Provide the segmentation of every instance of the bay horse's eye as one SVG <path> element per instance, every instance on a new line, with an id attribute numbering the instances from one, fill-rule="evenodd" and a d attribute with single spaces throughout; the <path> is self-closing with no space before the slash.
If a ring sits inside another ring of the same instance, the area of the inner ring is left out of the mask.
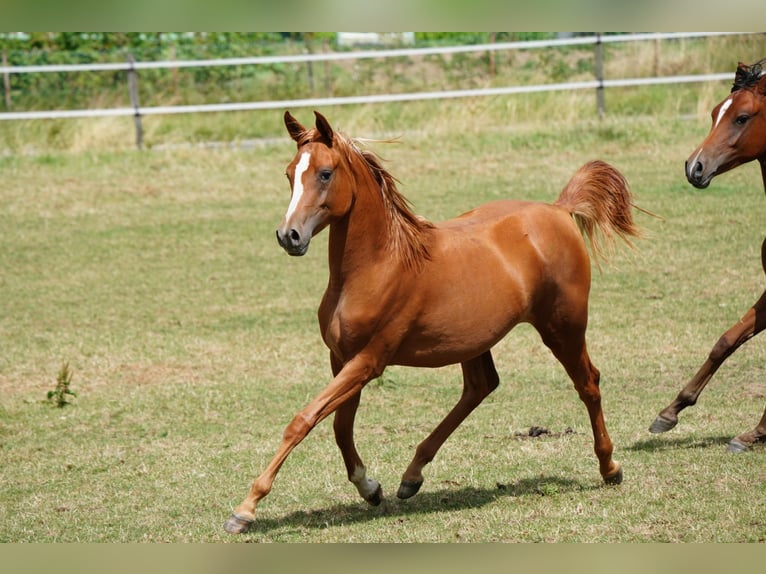
<path id="1" fill-rule="evenodd" d="M 323 169 L 319 171 L 318 176 L 319 180 L 323 183 L 325 183 L 329 182 L 332 176 L 332 170 L 328 169 Z"/>
<path id="2" fill-rule="evenodd" d="M 745 124 L 750 118 L 751 117 L 745 114 L 740 114 L 735 120 L 736 124 L 741 126 Z"/>

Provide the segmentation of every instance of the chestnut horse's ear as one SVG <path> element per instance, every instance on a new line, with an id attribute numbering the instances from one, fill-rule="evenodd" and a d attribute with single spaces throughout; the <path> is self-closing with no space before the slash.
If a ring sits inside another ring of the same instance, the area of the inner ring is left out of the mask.
<path id="1" fill-rule="evenodd" d="M 284 122 L 288 132 L 294 141 L 299 142 L 300 138 L 306 131 L 304 127 L 291 115 L 289 111 L 285 111 L 284 118 Z"/>
<path id="2" fill-rule="evenodd" d="M 314 113 L 316 118 L 316 128 L 319 133 L 321 137 L 328 146 L 332 147 L 333 137 L 333 130 L 326 118 L 319 112 L 315 111 Z"/>

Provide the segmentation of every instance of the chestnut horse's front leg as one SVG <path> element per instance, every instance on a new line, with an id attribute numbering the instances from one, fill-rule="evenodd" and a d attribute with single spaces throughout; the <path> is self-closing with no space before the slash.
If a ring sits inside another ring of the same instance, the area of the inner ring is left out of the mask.
<path id="1" fill-rule="evenodd" d="M 236 508 L 224 526 L 226 531 L 232 533 L 243 533 L 249 530 L 255 518 L 255 509 L 259 501 L 269 493 L 277 473 L 289 454 L 308 434 L 316 425 L 348 401 L 357 397 L 366 383 L 380 374 L 382 368 L 373 356 L 359 354 L 346 364 L 328 386 L 308 405 L 296 414 L 285 430 L 279 448 L 267 467 L 253 483 L 248 495 Z"/>
<path id="2" fill-rule="evenodd" d="M 356 449 L 353 436 L 355 415 L 359 405 L 361 395 L 361 391 L 340 406 L 335 413 L 333 426 L 336 442 L 341 452 L 347 471 L 348 478 L 356 487 L 362 498 L 375 507 L 380 504 L 383 498 L 382 489 L 378 481 L 368 478 L 366 474 L 366 469 Z M 342 370 L 342 363 L 331 353 L 331 364 L 335 376 Z"/>
<path id="3" fill-rule="evenodd" d="M 721 336 L 711 351 L 708 358 L 699 370 L 666 408 L 661 411 L 649 428 L 650 432 L 655 433 L 665 432 L 675 427 L 678 421 L 678 414 L 684 409 L 695 404 L 702 391 L 718 369 L 728 357 L 734 353 L 740 346 L 766 328 L 766 290 L 754 305 L 740 320 Z M 763 420 L 752 432 L 733 439 L 728 449 L 737 452 L 747 449 L 743 446 L 750 437 L 754 440 L 762 440 L 763 435 L 757 430 L 766 424 Z M 762 245 L 762 265 L 766 274 L 766 239 Z"/>

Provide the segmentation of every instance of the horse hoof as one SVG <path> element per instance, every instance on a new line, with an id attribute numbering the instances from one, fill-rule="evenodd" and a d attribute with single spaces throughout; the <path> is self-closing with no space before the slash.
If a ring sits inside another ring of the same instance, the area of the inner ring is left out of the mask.
<path id="1" fill-rule="evenodd" d="M 746 452 L 750 449 L 748 445 L 737 438 L 733 438 L 728 444 L 727 450 L 728 452 L 737 454 Z"/>
<path id="2" fill-rule="evenodd" d="M 415 495 L 419 490 L 422 485 L 422 481 L 406 481 L 402 480 L 400 484 L 397 494 L 398 499 L 406 499 L 411 497 Z"/>
<path id="3" fill-rule="evenodd" d="M 378 487 L 374 493 L 370 497 L 365 499 L 371 506 L 379 506 L 383 499 L 383 495 L 382 488 L 379 484 Z"/>
<path id="4" fill-rule="evenodd" d="M 657 434 L 658 433 L 663 433 L 668 431 L 675 427 L 678 421 L 665 418 L 661 416 L 657 416 L 649 428 L 649 432 Z"/>
<path id="5" fill-rule="evenodd" d="M 246 518 L 233 513 L 224 524 L 224 528 L 226 532 L 234 534 L 239 534 L 248 532 L 254 521 L 253 519 Z"/>
<path id="6" fill-rule="evenodd" d="M 605 484 L 610 485 L 618 485 L 622 483 L 623 479 L 623 471 L 621 466 L 616 473 L 610 476 L 604 478 Z"/>

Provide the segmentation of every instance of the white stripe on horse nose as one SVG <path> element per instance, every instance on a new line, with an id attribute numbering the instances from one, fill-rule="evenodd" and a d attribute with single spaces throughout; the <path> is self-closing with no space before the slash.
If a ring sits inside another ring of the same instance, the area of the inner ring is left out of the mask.
<path id="1" fill-rule="evenodd" d="M 722 118 L 732 103 L 732 99 L 733 98 L 729 97 L 720 108 L 717 118 L 715 122 L 714 128 L 718 126 Z"/>
<path id="2" fill-rule="evenodd" d="M 294 177 L 294 181 L 291 200 L 286 213 L 285 220 L 287 222 L 297 208 L 302 196 L 304 189 L 302 179 L 303 175 L 309 166 L 310 160 L 310 152 L 304 152 L 301 157 L 296 167 Z"/>

